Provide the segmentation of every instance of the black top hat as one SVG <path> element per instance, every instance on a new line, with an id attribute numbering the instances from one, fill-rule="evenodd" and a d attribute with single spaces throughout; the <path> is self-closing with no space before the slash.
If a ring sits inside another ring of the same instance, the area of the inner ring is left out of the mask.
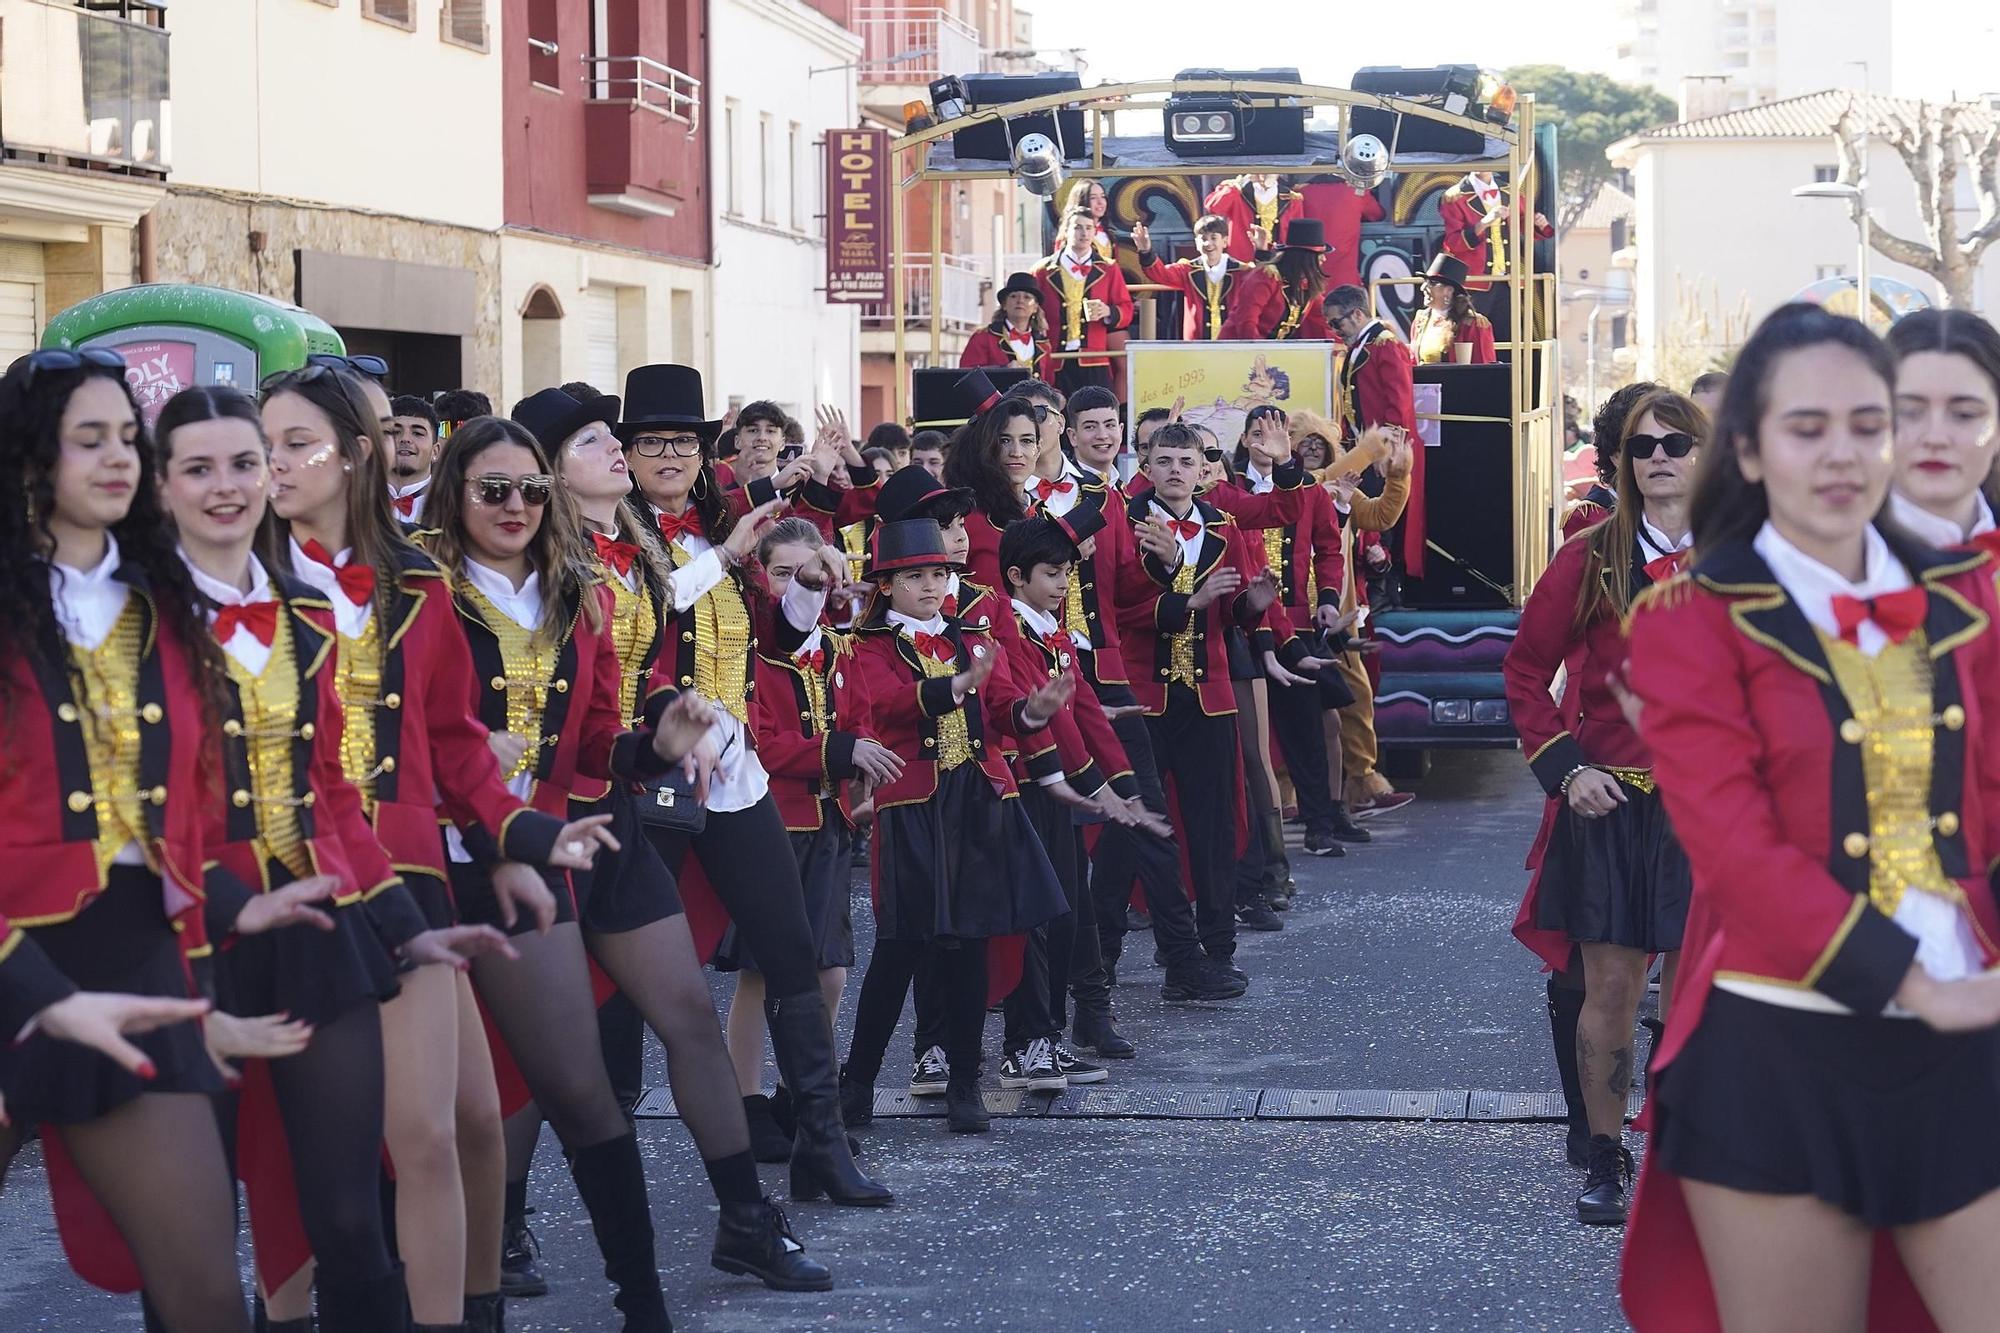
<path id="1" fill-rule="evenodd" d="M 1010 274 L 1005 284 L 996 293 L 995 300 L 1002 303 L 1008 294 L 1021 293 L 1040 299 L 1040 288 L 1035 278 L 1028 272 L 1015 272 Z"/>
<path id="2" fill-rule="evenodd" d="M 894 472 L 881 486 L 876 499 L 875 514 L 883 522 L 888 523 L 921 516 L 943 524 L 970 511 L 973 506 L 973 493 L 968 489 L 947 487 L 924 468 L 912 465 Z"/>
<path id="3" fill-rule="evenodd" d="M 994 398 L 1028 376 L 1027 369 L 995 367 L 967 371 L 954 367 L 937 367 L 914 370 L 912 384 L 911 419 L 917 428 L 953 427 L 962 424 L 980 412 Z"/>
<path id="4" fill-rule="evenodd" d="M 658 364 L 636 367 L 626 377 L 624 399 L 625 417 L 614 427 L 620 440 L 629 440 L 648 427 L 677 427 L 690 430 L 710 444 L 720 432 L 723 422 L 706 418 L 701 373 L 692 367 L 669 364 Z"/>
<path id="5" fill-rule="evenodd" d="M 870 539 L 865 577 L 872 578 L 907 569 L 933 567 L 961 570 L 963 565 L 946 557 L 941 528 L 932 518 L 907 518 L 880 524 Z"/>
<path id="6" fill-rule="evenodd" d="M 615 426 L 620 416 L 620 398 L 601 394 L 580 400 L 559 388 L 551 387 L 540 391 L 516 403 L 510 414 L 512 419 L 535 436 L 547 452 L 554 454 L 568 437 L 592 422 L 601 421 Z"/>
<path id="7" fill-rule="evenodd" d="M 1278 248 L 1305 250 L 1322 253 L 1328 249 L 1323 222 L 1315 218 L 1294 218 L 1286 223 L 1283 240 Z"/>
<path id="8" fill-rule="evenodd" d="M 1433 258 L 1425 270 L 1426 277 L 1449 283 L 1460 289 L 1464 288 L 1470 271 L 1463 261 L 1441 250 Z"/>

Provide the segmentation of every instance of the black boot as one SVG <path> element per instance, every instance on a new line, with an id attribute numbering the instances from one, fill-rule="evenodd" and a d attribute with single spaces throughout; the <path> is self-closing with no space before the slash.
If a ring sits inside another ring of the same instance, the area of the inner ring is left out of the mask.
<path id="1" fill-rule="evenodd" d="M 319 1327 L 323 1333 L 399 1333 L 412 1327 L 402 1266 L 397 1264 L 374 1278 L 348 1282 L 328 1282 L 323 1275 L 317 1281 Z"/>
<path id="2" fill-rule="evenodd" d="M 1633 1159 L 1617 1138 L 1599 1135 L 1590 1139 L 1588 1173 L 1585 1190 L 1579 1197 L 1576 1205 L 1578 1220 L 1586 1225 L 1623 1225 L 1627 1218 L 1627 1191 L 1633 1176 Z"/>
<path id="3" fill-rule="evenodd" d="M 549 1292 L 548 1282 L 538 1271 L 539 1243 L 525 1220 L 530 1210 L 526 1204 L 527 1180 L 507 1181 L 504 1216 L 501 1291 L 504 1295 L 519 1298 L 544 1296 Z"/>
<path id="4" fill-rule="evenodd" d="M 1334 838 L 1344 842 L 1365 843 L 1372 841 L 1372 833 L 1354 821 L 1345 801 L 1334 801 L 1332 807 L 1332 816 L 1327 825 L 1328 830 Z"/>
<path id="5" fill-rule="evenodd" d="M 948 1128 L 955 1133 L 985 1133 L 990 1127 L 990 1116 L 985 1106 L 976 1078 L 961 1076 L 955 1071 L 946 1089 L 945 1099 Z"/>
<path id="6" fill-rule="evenodd" d="M 844 1124 L 851 1129 L 865 1128 L 872 1124 L 875 1093 L 874 1084 L 852 1077 L 844 1065 L 840 1073 L 839 1094 L 840 1109 Z"/>
<path id="7" fill-rule="evenodd" d="M 829 1269 L 808 1257 L 793 1233 L 783 1210 L 767 1197 L 755 1203 L 723 1203 L 711 1260 L 713 1266 L 723 1272 L 756 1277 L 771 1289 L 785 1291 L 828 1291 L 833 1286 Z"/>
<path id="8" fill-rule="evenodd" d="M 568 1159 L 573 1180 L 589 1215 L 607 1277 L 616 1289 L 614 1305 L 625 1316 L 624 1333 L 670 1333 L 671 1327 L 656 1266 L 654 1232 L 641 1159 L 634 1134 L 630 1133 L 575 1151 Z"/>
<path id="9" fill-rule="evenodd" d="M 823 995 L 817 988 L 787 997 L 768 997 L 765 1008 L 774 1051 L 799 1124 L 791 1155 L 791 1188 L 793 1200 L 808 1201 L 827 1195 L 840 1204 L 883 1207 L 893 1202 L 893 1192 L 864 1175 L 855 1164 L 841 1116 L 837 1068 Z"/>
<path id="10" fill-rule="evenodd" d="M 481 1295 L 464 1297 L 464 1326 L 467 1333 L 505 1333 L 504 1310 L 504 1296 L 498 1291 Z"/>
<path id="11" fill-rule="evenodd" d="M 1584 999 L 1583 990 L 1561 986 L 1553 975 L 1545 985 L 1553 1045 L 1567 1111 L 1566 1155 L 1570 1165 L 1583 1170 L 1589 1166 L 1590 1134 L 1578 1070 L 1576 1047 L 1577 1025 Z"/>
<path id="12" fill-rule="evenodd" d="M 792 1139 L 781 1130 L 774 1117 L 772 1099 L 759 1092 L 742 1098 L 744 1110 L 750 1133 L 751 1151 L 759 1163 L 779 1163 L 788 1161 L 791 1154 Z"/>

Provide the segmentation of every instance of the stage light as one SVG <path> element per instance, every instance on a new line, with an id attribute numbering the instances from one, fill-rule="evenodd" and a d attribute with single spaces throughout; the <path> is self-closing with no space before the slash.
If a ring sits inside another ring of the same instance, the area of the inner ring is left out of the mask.
<path id="1" fill-rule="evenodd" d="M 1013 155 L 1014 174 L 1022 186 L 1035 195 L 1049 198 L 1055 194 L 1063 180 L 1061 155 L 1054 142 L 1047 135 L 1032 133 L 1022 137 L 1015 145 Z"/>

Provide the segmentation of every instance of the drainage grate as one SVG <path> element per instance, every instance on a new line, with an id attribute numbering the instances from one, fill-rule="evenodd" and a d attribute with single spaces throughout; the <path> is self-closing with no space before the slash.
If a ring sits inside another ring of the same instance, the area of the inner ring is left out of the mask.
<path id="1" fill-rule="evenodd" d="M 1256 1117 L 1259 1094 L 1253 1089 L 1090 1088 L 1070 1090 L 1060 1095 L 1049 1105 L 1049 1116 L 1136 1119 L 1250 1119 Z"/>

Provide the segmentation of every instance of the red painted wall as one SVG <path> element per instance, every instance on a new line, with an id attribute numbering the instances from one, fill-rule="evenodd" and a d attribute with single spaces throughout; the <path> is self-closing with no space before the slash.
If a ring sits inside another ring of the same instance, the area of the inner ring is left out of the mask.
<path id="1" fill-rule="evenodd" d="M 587 167 L 594 151 L 602 163 L 605 144 L 590 145 L 586 135 L 587 88 L 583 57 L 591 52 L 590 5 L 546 0 L 504 0 L 502 22 L 505 140 L 504 208 L 506 223 L 703 262 L 711 260 L 708 154 L 710 107 L 703 105 L 699 130 L 691 138 L 679 122 L 662 122 L 641 132 L 661 131 L 641 160 L 663 168 L 674 193 L 674 218 L 637 217 L 590 205 Z M 706 82 L 706 30 L 703 0 L 608 0 L 610 53 L 645 55 Z M 534 56 L 527 38 L 552 33 L 559 49 L 556 57 Z M 561 80 L 555 89 L 535 82 L 534 72 Z"/>

